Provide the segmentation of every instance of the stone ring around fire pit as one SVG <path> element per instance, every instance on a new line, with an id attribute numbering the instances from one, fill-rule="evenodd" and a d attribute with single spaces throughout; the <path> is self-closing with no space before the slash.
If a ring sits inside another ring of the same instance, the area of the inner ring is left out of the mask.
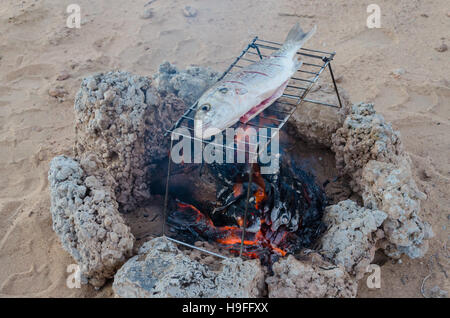
<path id="1" fill-rule="evenodd" d="M 178 119 L 187 105 L 191 105 L 217 78 L 217 72 L 193 66 L 182 72 L 166 62 L 152 79 L 123 72 L 112 72 L 92 76 L 84 79 L 75 100 L 76 130 L 74 157 L 58 156 L 51 161 L 49 174 L 53 227 L 63 246 L 80 266 L 82 282 L 100 288 L 109 279 L 114 278 L 113 289 L 117 297 L 352 297 L 357 294 L 357 281 L 363 277 L 377 250 L 383 251 L 390 258 L 398 258 L 404 254 L 412 258 L 422 257 L 427 249 L 427 241 L 432 235 L 431 227 L 419 218 L 420 204 L 426 197 L 417 187 L 412 176 L 409 156 L 402 149 L 399 133 L 376 112 L 372 104 L 361 103 L 350 106 L 343 93 L 345 107 L 339 110 L 306 103 L 299 107 L 289 122 L 287 133 L 308 143 L 331 149 L 335 155 L 336 167 L 343 178 L 347 178 L 353 194 L 350 198 L 326 207 L 322 221 L 327 229 L 312 249 L 305 249 L 299 254 L 283 256 L 268 269 L 256 259 L 248 260 L 232 257 L 225 260 L 202 254 L 200 251 L 185 249 L 162 237 L 159 232 L 145 233 L 132 223 L 141 208 L 156 200 L 162 205 L 158 182 L 152 185 L 152 181 L 159 178 L 169 149 L 163 138 L 165 129 Z M 333 99 L 333 88 L 325 83 L 319 83 L 310 94 L 316 94 L 317 99 Z M 209 184 L 205 178 L 194 186 L 201 189 Z M 207 248 L 208 243 L 197 242 Z"/>

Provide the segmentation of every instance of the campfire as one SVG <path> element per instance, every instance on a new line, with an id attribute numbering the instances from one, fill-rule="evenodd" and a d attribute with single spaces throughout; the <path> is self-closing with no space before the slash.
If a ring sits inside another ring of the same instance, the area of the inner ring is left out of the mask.
<path id="1" fill-rule="evenodd" d="M 196 184 L 187 182 L 189 195 L 178 183 L 177 190 L 170 189 L 169 182 L 171 171 L 169 162 L 164 211 L 173 238 L 191 245 L 198 241 L 214 242 L 227 250 L 231 253 L 259 259 L 265 264 L 272 264 L 280 257 L 290 253 L 294 253 L 303 248 L 311 248 L 326 226 L 322 222 L 323 212 L 327 202 L 323 189 L 316 184 L 313 177 L 295 165 L 293 160 L 285 159 L 276 173 L 268 174 L 262 172 L 265 163 L 245 160 L 246 164 L 240 164 L 240 160 L 226 163 L 216 162 L 207 164 L 205 168 L 214 180 L 212 184 L 197 185 L 198 190 L 193 189 Z M 276 130 L 275 134 L 266 134 L 263 138 L 248 140 L 249 146 L 248 154 L 257 151 L 250 146 L 256 142 L 260 148 L 267 149 L 265 145 L 272 145 L 272 139 L 277 136 L 288 120 L 305 98 L 324 70 L 329 68 L 337 103 L 328 103 L 308 98 L 309 103 L 340 109 L 342 105 L 330 65 L 335 53 L 314 50 L 302 49 L 298 53 L 304 63 L 302 68 L 291 77 L 282 96 L 278 98 L 276 102 L 253 118 L 249 118 L 244 115 L 239 122 L 230 127 L 236 131 L 249 129 Z M 221 80 L 237 71 L 270 55 L 280 48 L 282 44 L 255 38 L 218 80 Z M 192 140 L 191 132 L 196 130 L 195 120 L 197 107 L 194 102 L 166 133 Z M 231 146 L 233 152 L 243 151 L 239 144 L 245 143 L 246 134 L 236 133 L 233 140 L 228 140 L 228 132 L 221 131 L 222 136 L 226 137 L 226 145 Z M 201 199 L 196 192 L 209 192 L 208 186 L 215 187 L 214 199 Z M 208 147 L 215 143 L 222 143 L 214 137 L 213 142 L 198 139 L 198 133 L 196 143 L 203 143 Z M 186 161 L 178 160 L 177 164 L 185 165 Z M 280 149 L 271 149 L 278 155 Z M 190 145 L 186 152 L 191 152 Z M 158 189 L 161 185 L 152 187 Z"/>
<path id="2" fill-rule="evenodd" d="M 252 168 L 247 164 L 213 164 L 209 168 L 216 181 L 216 201 L 209 210 L 202 211 L 190 202 L 184 202 L 173 198 L 168 215 L 168 223 L 172 237 L 194 245 L 195 241 L 203 241 L 214 242 L 234 254 L 239 254 L 243 237 L 243 248 L 242 255 L 251 258 L 258 258 L 265 264 L 270 264 L 288 253 L 294 253 L 303 248 L 311 248 L 324 229 L 324 225 L 321 220 L 327 201 L 324 192 L 314 181 L 314 177 L 298 168 L 292 163 L 283 163 L 278 174 L 263 175 L 260 171 L 260 166 L 254 163 Z M 248 187 L 250 187 L 247 217 L 244 216 Z M 250 184 L 250 174 L 253 170 L 252 180 Z M 243 236 L 243 227 L 246 231 Z"/>

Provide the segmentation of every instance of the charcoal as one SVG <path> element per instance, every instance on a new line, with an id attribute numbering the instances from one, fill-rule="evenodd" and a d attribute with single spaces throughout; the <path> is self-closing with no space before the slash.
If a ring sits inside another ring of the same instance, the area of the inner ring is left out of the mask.
<path id="1" fill-rule="evenodd" d="M 250 183 L 250 165 L 242 164 L 216 164 L 208 165 L 208 173 L 215 177 L 216 193 L 215 207 L 211 209 L 201 210 L 191 203 L 175 202 L 169 210 L 168 223 L 172 233 L 176 238 L 192 244 L 198 240 L 214 242 L 222 245 L 232 253 L 238 254 L 240 251 L 243 226 L 245 226 L 244 245 L 243 255 L 253 258 L 259 258 L 263 264 L 271 264 L 281 256 L 299 251 L 303 248 L 311 248 L 323 232 L 325 228 L 322 218 L 327 199 L 323 190 L 315 181 L 313 176 L 300 169 L 292 162 L 282 161 L 278 174 L 262 175 L 258 164 L 253 164 L 252 182 Z M 247 194 L 250 187 L 250 193 L 247 205 Z M 243 216 L 247 206 L 247 217 Z"/>

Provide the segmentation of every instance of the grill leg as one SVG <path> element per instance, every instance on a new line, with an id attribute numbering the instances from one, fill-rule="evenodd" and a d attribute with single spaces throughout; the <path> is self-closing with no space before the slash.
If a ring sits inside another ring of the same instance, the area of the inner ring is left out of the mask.
<path id="1" fill-rule="evenodd" d="M 331 61 L 328 65 L 328 66 L 333 83 L 334 87 L 338 100 L 339 104 L 339 107 L 342 108 L 342 104 L 339 92 L 338 91 L 338 90 L 334 76 L 331 65 Z"/>
<path id="2" fill-rule="evenodd" d="M 166 217 L 168 205 L 169 184 L 171 169 L 171 161 L 172 163 L 171 156 L 171 152 L 173 145 L 173 141 L 172 136 L 171 134 L 170 139 L 171 139 L 168 157 L 168 167 L 166 183 L 165 192 L 164 204 L 163 215 L 162 232 L 162 236 L 166 236 L 165 230 L 166 224 Z"/>
<path id="3" fill-rule="evenodd" d="M 244 217 L 242 229 L 241 243 L 239 256 L 242 257 L 244 241 L 245 237 L 246 227 L 247 215 L 249 203 L 251 188 L 253 176 L 253 163 L 250 163 L 250 170 L 248 186 L 247 193 L 245 208 L 244 213 Z"/>

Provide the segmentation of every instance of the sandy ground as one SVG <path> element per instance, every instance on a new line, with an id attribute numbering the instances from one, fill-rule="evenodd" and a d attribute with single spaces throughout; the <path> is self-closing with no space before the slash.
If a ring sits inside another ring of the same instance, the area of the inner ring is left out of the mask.
<path id="1" fill-rule="evenodd" d="M 402 259 L 401 264 L 388 261 L 381 269 L 381 290 L 369 290 L 361 280 L 360 297 L 422 297 L 420 290 L 425 276 L 425 290 L 437 285 L 449 292 L 449 253 L 448 249 L 450 212 L 450 116 L 449 51 L 439 52 L 435 49 L 443 43 L 450 45 L 450 6 L 447 0 L 424 1 L 414 0 L 376 0 L 382 12 L 382 29 L 367 29 L 366 24 L 366 6 L 374 1 L 338 0 L 258 0 L 157 0 L 145 7 L 149 0 L 101 1 L 76 0 L 82 11 L 82 25 L 80 29 L 66 29 L 66 5 L 76 1 L 46 0 L 2 0 L 0 7 L 0 290 L 0 296 L 65 297 L 107 297 L 112 295 L 110 285 L 98 292 L 89 287 L 70 289 L 66 287 L 66 267 L 74 261 L 62 248 L 51 227 L 47 173 L 49 161 L 57 154 L 70 154 L 74 135 L 73 99 L 83 77 L 95 72 L 121 69 L 144 75 L 153 74 L 160 63 L 167 59 L 181 66 L 195 64 L 223 70 L 253 36 L 258 35 L 265 39 L 281 41 L 291 26 L 300 19 L 306 30 L 317 23 L 318 30 L 308 47 L 336 50 L 335 72 L 340 78 L 339 85 L 349 91 L 352 101 L 374 101 L 377 109 L 401 132 L 405 148 L 411 154 L 419 187 L 429 196 L 423 207 L 422 218 L 432 224 L 436 235 L 425 258 L 420 260 Z M 181 11 L 187 4 L 199 10 L 196 17 L 186 18 Z M 68 93 L 61 99 L 50 96 L 48 92 L 60 85 Z M 147 20 L 140 17 L 146 8 L 153 8 L 153 16 Z M 58 82 L 57 77 L 65 72 L 71 75 L 68 79 Z M 402 68 L 405 73 L 398 76 L 391 72 Z"/>

